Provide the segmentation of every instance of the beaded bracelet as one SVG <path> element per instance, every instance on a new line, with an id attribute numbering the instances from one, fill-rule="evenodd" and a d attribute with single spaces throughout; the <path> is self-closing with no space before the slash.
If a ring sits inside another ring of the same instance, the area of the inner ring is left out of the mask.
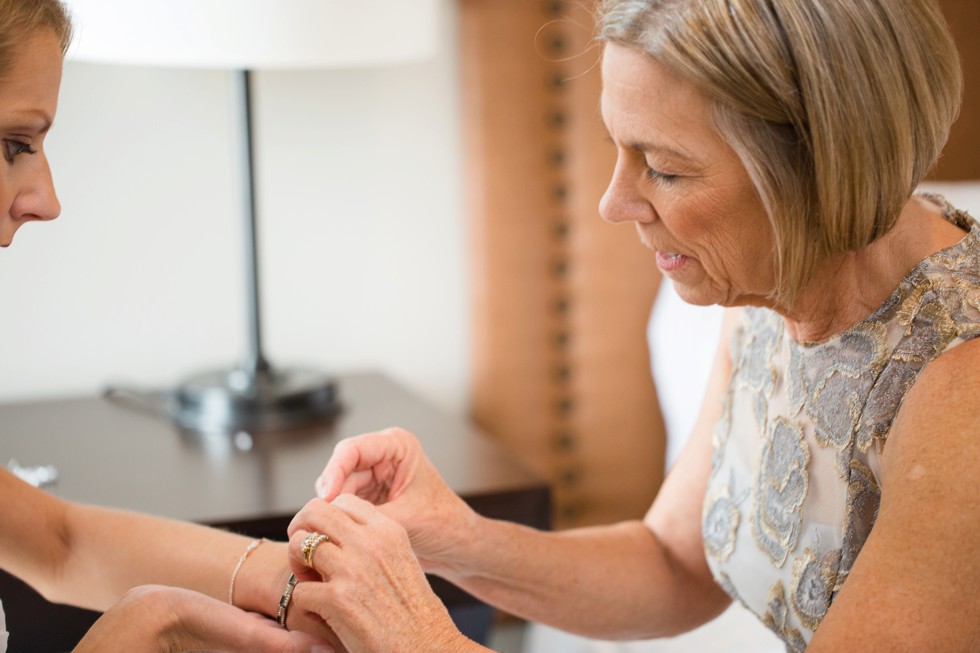
<path id="1" fill-rule="evenodd" d="M 247 547 L 239 559 L 238 562 L 233 571 L 229 587 L 228 602 L 230 605 L 234 605 L 233 598 L 236 579 L 247 557 L 260 545 L 266 540 L 263 538 L 255 538 Z"/>
<path id="2" fill-rule="evenodd" d="M 284 628 L 286 628 L 286 619 L 289 604 L 291 600 L 293 591 L 298 581 L 295 575 L 291 573 L 279 602 L 277 618 L 278 623 Z"/>

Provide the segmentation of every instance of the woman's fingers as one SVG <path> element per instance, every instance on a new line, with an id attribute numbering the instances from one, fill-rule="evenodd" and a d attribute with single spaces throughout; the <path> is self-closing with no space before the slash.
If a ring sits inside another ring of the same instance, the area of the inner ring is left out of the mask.
<path id="1" fill-rule="evenodd" d="M 346 493 L 333 501 L 331 515 L 341 523 L 346 520 L 345 540 L 340 546 L 320 545 L 311 557 L 312 564 L 323 577 L 323 582 L 298 583 L 292 595 L 296 608 L 319 616 L 352 651 L 387 651 L 399 649 L 408 641 L 418 645 L 420 632 L 438 638 L 425 650 L 452 650 L 450 644 L 460 637 L 443 605 L 433 593 L 411 548 L 406 531 L 367 501 Z M 290 561 L 302 558 L 303 541 L 308 537 L 308 531 L 302 529 L 295 532 L 290 541 Z"/>
<path id="2" fill-rule="evenodd" d="M 288 551 L 290 567 L 300 581 L 315 580 L 328 580 L 331 576 L 331 565 L 328 560 L 339 547 L 330 537 L 318 531 L 307 531 L 301 528 L 290 539 Z"/>
<path id="3" fill-rule="evenodd" d="M 152 645 L 156 649 L 177 651 L 192 650 L 266 650 L 287 653 L 301 653 L 334 651 L 333 645 L 303 633 L 285 631 L 274 622 L 254 615 L 207 596 L 189 590 L 159 586 L 143 586 L 131 590 L 114 606 L 104 613 L 75 649 L 78 653 L 90 651 L 94 652 L 147 650 Z"/>
<path id="4" fill-rule="evenodd" d="M 362 525 L 366 525 L 384 518 L 374 505 L 370 502 L 352 494 L 342 494 L 331 502 L 332 506 L 345 514 L 354 522 Z"/>
<path id="5" fill-rule="evenodd" d="M 357 527 L 372 525 L 379 529 L 392 528 L 403 530 L 385 517 L 369 502 L 345 493 L 330 503 L 317 499 L 311 500 L 294 518 L 289 527 L 289 540 L 288 551 L 290 566 L 294 574 L 301 580 L 327 579 L 333 575 L 331 557 L 335 558 L 334 551 L 359 538 L 368 540 L 357 545 L 363 548 L 374 548 L 374 536 L 365 537 L 366 533 Z"/>
<path id="6" fill-rule="evenodd" d="M 317 495 L 326 500 L 331 500 L 342 493 L 350 493 L 369 497 L 372 501 L 387 500 L 387 492 L 397 481 L 401 471 L 401 464 L 418 446 L 417 440 L 410 432 L 398 428 L 390 428 L 382 431 L 370 433 L 343 440 L 338 444 L 326 466 L 315 484 Z"/>
<path id="7" fill-rule="evenodd" d="M 376 518 L 377 512 L 373 505 L 352 495 L 342 495 L 332 503 L 317 499 L 311 500 L 293 519 L 288 529 L 289 537 L 288 551 L 290 566 L 294 574 L 303 581 L 315 578 L 310 569 L 327 579 L 332 573 L 329 563 L 315 564 L 321 557 L 320 552 L 341 548 L 364 534 L 359 532 L 358 527 L 366 524 L 371 518 Z"/>

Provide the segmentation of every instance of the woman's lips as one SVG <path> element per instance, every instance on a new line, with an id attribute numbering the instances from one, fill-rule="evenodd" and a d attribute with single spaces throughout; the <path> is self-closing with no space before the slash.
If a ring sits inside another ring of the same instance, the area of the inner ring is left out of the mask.
<path id="1" fill-rule="evenodd" d="M 688 257 L 684 255 L 675 253 L 656 251 L 656 261 L 658 266 L 662 271 L 667 272 L 675 271 L 684 265 L 688 259 Z"/>

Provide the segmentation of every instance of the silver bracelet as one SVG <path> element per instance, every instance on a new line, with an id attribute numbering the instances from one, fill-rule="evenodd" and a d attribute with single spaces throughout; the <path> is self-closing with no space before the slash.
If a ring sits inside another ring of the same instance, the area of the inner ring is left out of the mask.
<path id="1" fill-rule="evenodd" d="M 277 618 L 278 623 L 284 628 L 287 628 L 286 621 L 288 607 L 291 600 L 293 591 L 298 582 L 298 580 L 295 575 L 291 573 L 279 602 Z"/>

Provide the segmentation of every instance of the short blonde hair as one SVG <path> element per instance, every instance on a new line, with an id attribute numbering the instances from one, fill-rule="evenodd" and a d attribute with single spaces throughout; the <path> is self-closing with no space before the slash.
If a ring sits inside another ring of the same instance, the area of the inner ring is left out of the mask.
<path id="1" fill-rule="evenodd" d="M 59 40 L 64 55 L 71 41 L 72 31 L 71 18 L 64 4 L 58 0 L 0 0 L 0 75 L 6 73 L 14 54 L 15 49 L 42 29 L 51 30 Z"/>
<path id="2" fill-rule="evenodd" d="M 602 0 L 598 39 L 641 49 L 697 87 L 715 102 L 716 127 L 742 160 L 770 217 L 777 248 L 777 281 L 772 297 L 790 304 L 809 281 L 816 265 L 828 256 L 865 247 L 891 229 L 912 192 L 937 160 L 959 108 L 962 83 L 959 59 L 946 22 L 933 0 Z"/>

